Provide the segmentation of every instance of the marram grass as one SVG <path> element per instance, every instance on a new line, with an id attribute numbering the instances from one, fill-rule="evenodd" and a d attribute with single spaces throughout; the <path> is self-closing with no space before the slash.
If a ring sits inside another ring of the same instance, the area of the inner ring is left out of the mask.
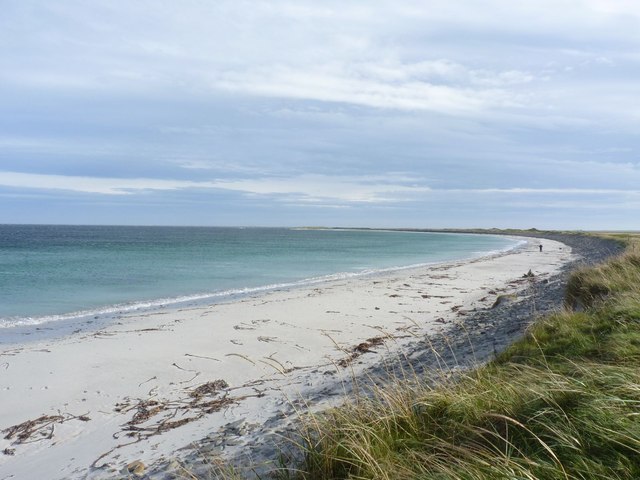
<path id="1" fill-rule="evenodd" d="M 283 473 L 283 477 L 302 480 L 375 479 L 401 480 L 406 479 L 640 479 L 640 240 L 627 237 L 628 247 L 624 254 L 598 266 L 577 271 L 569 281 L 567 303 L 581 310 L 556 313 L 537 322 L 525 336 L 488 364 L 436 385 L 417 378 L 378 388 L 372 395 L 363 395 L 340 407 L 318 415 L 310 415 L 306 425 L 305 462 L 294 471 Z"/>

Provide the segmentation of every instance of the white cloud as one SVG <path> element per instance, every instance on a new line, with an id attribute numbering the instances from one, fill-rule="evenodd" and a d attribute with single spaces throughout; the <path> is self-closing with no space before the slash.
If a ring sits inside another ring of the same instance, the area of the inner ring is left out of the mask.
<path id="1" fill-rule="evenodd" d="M 173 190 L 185 188 L 193 188 L 201 184 L 197 182 L 138 178 L 134 179 L 105 178 L 77 176 L 53 175 L 12 172 L 0 172 L 0 185 L 11 187 L 31 189 L 49 189 L 109 195 L 127 195 L 136 191 L 153 190 Z"/>
<path id="2" fill-rule="evenodd" d="M 542 86 L 587 61 L 595 68 L 611 68 L 617 57 L 635 49 L 615 46 L 615 41 L 638 42 L 636 15 L 621 23 L 620 14 L 637 15 L 640 3 L 633 0 L 544 0 L 514 4 L 505 0 L 455 2 L 435 0 L 429 4 L 416 0 L 399 3 L 388 0 L 355 6 L 336 1 L 318 3 L 299 1 L 255 2 L 222 0 L 210 3 L 186 0 L 177 5 L 142 0 L 125 4 L 98 0 L 90 3 L 66 1 L 46 5 L 35 18 L 24 14 L 15 22 L 0 19 L 0 27 L 7 31 L 6 51 L 0 58 L 0 81 L 38 88 L 87 89 L 138 93 L 156 90 L 170 95 L 193 94 L 204 97 L 225 92 L 247 95 L 347 103 L 380 108 L 430 111 L 458 115 L 474 113 L 489 116 L 496 110 L 515 107 L 521 110 L 555 107 L 570 117 L 574 110 L 591 112 L 591 84 L 581 72 L 581 91 L 561 85 L 562 96 L 558 97 L 556 88 Z M 628 111 L 617 101 L 612 103 L 611 117 Z M 569 52 L 586 54 L 572 66 Z M 544 67 L 549 62 L 557 64 L 551 71 Z"/>
<path id="3" fill-rule="evenodd" d="M 599 13 L 627 16 L 633 16 L 640 17 L 640 5 L 637 0 L 585 0 L 588 6 Z"/>
<path id="4" fill-rule="evenodd" d="M 552 195 L 640 195 L 640 190 L 620 189 L 582 188 L 494 188 L 472 189 L 449 189 L 448 192 L 455 193 L 504 194 L 529 194 Z"/>
<path id="5" fill-rule="evenodd" d="M 282 205 L 347 206 L 374 204 L 407 207 L 402 202 L 415 201 L 426 207 L 432 199 L 468 201 L 478 206 L 516 200 L 551 205 L 554 197 L 567 206 L 573 201 L 612 198 L 617 203 L 636 204 L 638 173 L 634 152 L 638 150 L 640 46 L 640 0 L 430 1 L 421 0 L 360 2 L 293 0 L 184 0 L 177 2 L 103 0 L 17 1 L 6 2 L 0 20 L 0 113 L 6 120 L 0 143 L 0 169 L 33 173 L 0 173 L 0 184 L 29 192 L 55 189 L 101 195 L 133 196 L 137 193 L 188 190 L 218 191 L 255 196 Z M 415 179 L 382 175 L 390 168 L 411 172 Z M 44 175 L 40 172 L 90 173 L 96 177 Z"/>
<path id="6" fill-rule="evenodd" d="M 8 187 L 31 189 L 60 190 L 106 195 L 129 195 L 145 191 L 161 191 L 185 189 L 214 189 L 232 191 L 253 195 L 276 196 L 308 203 L 336 202 L 363 203 L 377 203 L 398 202 L 406 200 L 417 194 L 427 192 L 428 188 L 402 183 L 408 180 L 401 177 L 336 177 L 321 175 L 305 175 L 288 178 L 271 178 L 201 181 L 189 181 L 137 178 L 128 179 L 36 174 L 13 172 L 0 172 L 0 185 Z"/>
<path id="7" fill-rule="evenodd" d="M 219 160 L 207 159 L 187 159 L 180 158 L 176 159 L 168 159 L 169 162 L 174 164 L 185 170 L 200 171 L 231 172 L 236 174 L 253 175 L 259 175 L 263 173 L 263 169 L 257 167 Z"/>
<path id="8" fill-rule="evenodd" d="M 326 200 L 339 200 L 358 203 L 378 203 L 397 202 L 412 199 L 415 195 L 430 191 L 427 187 L 397 183 L 402 178 L 366 176 L 350 177 L 351 176 L 335 177 L 323 175 L 304 175 L 291 178 L 231 180 L 217 182 L 217 186 L 221 188 L 263 195 L 282 195 L 299 197 L 299 201 L 312 202 L 320 202 Z"/>
<path id="9" fill-rule="evenodd" d="M 236 72 L 230 71 L 218 74 L 211 81 L 211 88 L 253 95 L 331 102 L 340 102 L 372 107 L 406 110 L 422 110 L 453 114 L 478 112 L 494 108 L 521 106 L 524 96 L 516 92 L 509 91 L 502 87 L 512 84 L 530 82 L 533 77 L 524 73 L 511 71 L 504 72 L 470 71 L 463 66 L 443 61 L 432 63 L 388 65 L 380 64 L 348 65 L 326 65 L 321 68 L 306 67 L 298 68 L 287 66 L 271 66 Z M 446 83 L 454 80 L 459 85 Z"/>
<path id="10" fill-rule="evenodd" d="M 496 194 L 519 195 L 523 194 L 552 195 L 640 195 L 640 190 L 623 189 L 573 188 L 449 188 L 434 189 L 420 184 L 415 180 L 402 175 L 370 176 L 350 176 L 302 175 L 285 178 L 271 177 L 267 178 L 233 179 L 206 181 L 188 181 L 140 178 L 113 178 L 78 176 L 32 174 L 15 172 L 0 172 L 0 185 L 30 189 L 57 189 L 77 192 L 107 195 L 129 195 L 145 191 L 161 191 L 185 189 L 213 189 L 233 191 L 252 195 L 281 196 L 286 200 L 292 198 L 304 203 L 319 203 L 329 201 L 339 201 L 357 203 L 391 203 L 415 199 L 427 193 L 436 194 Z"/>

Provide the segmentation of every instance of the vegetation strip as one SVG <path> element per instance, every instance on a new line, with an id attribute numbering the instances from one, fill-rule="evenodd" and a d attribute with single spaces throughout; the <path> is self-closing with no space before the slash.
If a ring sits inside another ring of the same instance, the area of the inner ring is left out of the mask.
<path id="1" fill-rule="evenodd" d="M 498 478 L 637 479 L 640 474 L 640 238 L 619 234 L 616 239 L 627 243 L 626 253 L 597 266 L 578 270 L 569 278 L 566 301 L 569 309 L 544 317 L 527 330 L 527 334 L 486 365 L 439 382 L 437 386 L 418 375 L 358 396 L 342 407 L 309 418 L 305 428 L 305 464 L 283 473 L 283 477 L 312 480 L 369 478 L 374 479 L 493 479 Z"/>

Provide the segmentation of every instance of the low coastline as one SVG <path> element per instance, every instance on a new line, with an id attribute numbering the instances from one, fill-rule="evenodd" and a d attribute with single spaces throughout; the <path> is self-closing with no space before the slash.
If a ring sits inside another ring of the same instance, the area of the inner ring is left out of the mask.
<path id="1" fill-rule="evenodd" d="M 117 303 L 81 310 L 57 313 L 48 315 L 19 317 L 5 317 L 0 320 L 0 348 L 4 345 L 49 340 L 65 337 L 79 330 L 100 329 L 116 322 L 123 317 L 144 316 L 162 311 L 172 311 L 187 308 L 210 306 L 216 304 L 240 301 L 246 298 L 278 291 L 319 286 L 335 281 L 361 277 L 371 277 L 442 264 L 461 261 L 469 261 L 474 259 L 503 253 L 518 247 L 523 240 L 517 240 L 515 236 L 502 235 L 510 240 L 519 242 L 505 248 L 499 248 L 495 250 L 472 252 L 469 256 L 456 259 L 438 259 L 406 265 L 372 267 L 368 269 L 350 270 L 298 279 L 285 279 L 275 283 L 209 291 L 202 290 L 174 297 L 150 297 L 123 303 Z M 393 230 L 333 229 L 324 228 L 321 230 L 394 232 Z M 424 233 L 447 235 L 451 232 L 415 232 L 407 230 L 403 233 Z M 475 232 L 459 232 L 455 236 L 479 236 Z M 307 230 L 305 227 L 291 230 Z"/>
<path id="2" fill-rule="evenodd" d="M 90 332 L 79 332 L 65 339 L 3 350 L 3 404 L 8 406 L 0 416 L 2 429 L 45 415 L 62 417 L 62 421 L 52 421 L 56 431 L 48 438 L 16 445 L 3 439 L 2 449 L 16 450 L 0 460 L 0 478 L 36 478 L 44 472 L 62 478 L 109 478 L 131 461 L 140 460 L 147 465 L 155 463 L 157 476 L 172 468 L 171 459 L 177 450 L 195 442 L 196 450 L 180 454 L 196 470 L 203 456 L 217 454 L 238 464 L 261 461 L 277 450 L 271 437 L 282 434 L 298 401 L 323 406 L 339 400 L 340 394 L 348 393 L 350 378 L 376 373 L 382 358 L 403 353 L 421 365 L 429 365 L 422 339 L 427 335 L 435 342 L 444 335 L 462 343 L 448 350 L 455 352 L 458 365 L 489 355 L 519 334 L 526 322 L 478 322 L 483 314 L 513 317 L 512 313 L 498 313 L 503 309 L 518 307 L 530 321 L 532 310 L 525 300 L 535 298 L 537 311 L 556 308 L 566 266 L 577 260 L 557 239 L 591 262 L 609 254 L 603 243 L 571 245 L 571 238 L 564 236 L 539 241 L 545 245 L 542 256 L 530 239 L 526 249 L 489 258 L 391 273 L 377 278 L 357 278 L 301 289 L 271 292 L 230 303 L 143 315 L 132 315 L 118 324 Z M 500 295 L 522 300 L 490 309 Z M 476 349 L 468 333 L 493 340 Z M 528 280 L 521 278 L 531 268 L 536 276 L 535 295 Z M 475 350 L 471 358 L 465 351 L 465 344 Z M 249 448 L 254 456 L 246 458 Z"/>
<path id="3" fill-rule="evenodd" d="M 521 290 L 515 302 L 506 301 L 488 308 L 480 308 L 454 321 L 451 328 L 427 335 L 414 341 L 403 350 L 401 355 L 391 356 L 385 361 L 367 366 L 355 377 L 343 379 L 342 398 L 356 390 L 366 393 L 367 385 L 382 384 L 404 377 L 406 372 L 436 380 L 443 373 L 449 375 L 461 369 L 471 368 L 490 360 L 522 336 L 527 328 L 536 318 L 564 308 L 565 288 L 570 273 L 577 268 L 598 264 L 624 251 L 624 245 L 616 240 L 576 233 L 513 231 L 507 235 L 526 238 L 534 249 L 538 244 L 531 239 L 547 239 L 562 243 L 571 249 L 573 256 L 553 274 L 536 279 L 529 291 Z M 270 445 L 289 437 L 291 442 L 299 441 L 297 422 L 281 422 L 279 431 L 271 434 L 271 439 L 258 438 L 250 446 L 227 456 L 228 462 L 241 472 L 249 472 L 246 478 L 256 478 L 253 473 L 266 474 L 274 470 L 272 461 L 282 455 L 292 458 L 289 465 L 295 465 L 297 461 L 301 461 L 299 448 L 276 450 Z M 189 470 L 204 473 L 210 470 L 210 466 L 203 464 L 203 454 L 199 453 L 188 458 Z M 313 401 L 327 406 L 327 397 L 320 390 L 308 404 L 313 406 Z M 495 231 L 461 230 L 446 230 L 450 232 L 495 234 Z M 295 408 L 291 408 L 290 414 L 296 416 Z M 163 465 L 157 471 L 162 472 L 167 465 Z M 219 449 L 208 450 L 215 455 Z M 266 460 L 271 461 L 266 464 L 260 464 Z"/>

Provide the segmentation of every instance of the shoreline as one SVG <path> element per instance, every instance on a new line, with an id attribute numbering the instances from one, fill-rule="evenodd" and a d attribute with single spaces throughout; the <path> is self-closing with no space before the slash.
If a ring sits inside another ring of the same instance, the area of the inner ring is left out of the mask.
<path id="1" fill-rule="evenodd" d="M 197 455 L 217 453 L 246 465 L 246 451 L 252 442 L 265 446 L 261 457 L 252 461 L 265 460 L 277 445 L 267 445 L 269 436 L 283 431 L 282 417 L 291 422 L 289 412 L 300 400 L 313 397 L 313 405 L 325 406 L 328 400 L 335 402 L 345 393 L 345 382 L 380 364 L 380 360 L 414 348 L 417 339 L 451 333 L 475 311 L 487 311 L 500 295 L 511 295 L 528 287 L 522 277 L 531 267 L 539 280 L 550 280 L 560 275 L 563 266 L 576 259 L 554 240 L 540 240 L 546 246 L 542 255 L 530 248 L 488 258 L 395 272 L 374 278 L 352 278 L 304 288 L 269 292 L 228 303 L 123 317 L 119 323 L 91 332 L 80 332 L 67 338 L 33 343 L 0 352 L 2 386 L 0 392 L 4 408 L 0 416 L 0 430 L 48 415 L 46 427 L 35 429 L 23 444 L 2 439 L 0 449 L 15 450 L 0 457 L 0 478 L 110 478 L 132 461 L 139 460 L 159 474 L 177 466 L 170 462 L 179 450 L 192 443 L 197 451 L 182 450 L 180 456 L 197 469 Z"/>
<path id="2" fill-rule="evenodd" d="M 343 379 L 341 398 L 328 406 L 326 391 L 317 391 L 305 401 L 305 407 L 313 412 L 327 407 L 339 405 L 355 392 L 367 395 L 368 388 L 407 378 L 405 373 L 410 372 L 410 376 L 421 376 L 435 382 L 440 378 L 452 375 L 459 371 L 475 367 L 490 360 L 524 335 L 527 328 L 538 318 L 564 308 L 566 280 L 574 269 L 584 266 L 592 266 L 623 252 L 624 246 L 615 240 L 589 236 L 579 233 L 535 232 L 529 238 L 529 232 L 519 234 L 510 232 L 509 234 L 526 238 L 550 239 L 563 242 L 572 248 L 575 258 L 564 264 L 558 272 L 536 283 L 534 292 L 522 296 L 515 302 L 508 302 L 486 309 L 480 309 L 453 325 L 451 330 L 429 335 L 412 343 L 400 354 L 368 366 L 356 376 Z M 238 450 L 226 456 L 226 461 L 247 478 L 256 478 L 279 469 L 272 462 L 282 454 L 289 459 L 289 467 L 301 461 L 299 448 L 274 449 L 269 443 L 283 442 L 284 437 L 291 445 L 300 441 L 297 417 L 300 413 L 291 407 L 290 412 L 297 420 L 279 423 L 280 429 L 275 433 L 267 434 L 267 438 L 258 438 L 243 450 Z M 215 455 L 217 451 L 205 442 L 200 453 L 188 457 L 186 464 L 190 471 L 204 474 L 211 471 L 210 465 L 203 461 L 203 454 Z M 157 465 L 155 472 L 166 472 L 167 464 Z M 231 429 L 228 433 L 233 439 L 238 434 Z"/>
<path id="3" fill-rule="evenodd" d="M 382 276 L 399 272 L 473 260 L 503 254 L 524 246 L 520 238 L 519 242 L 508 248 L 476 254 L 459 259 L 419 263 L 403 266 L 383 267 L 375 269 L 351 272 L 340 272 L 281 283 L 220 291 L 196 293 L 177 297 L 138 300 L 133 302 L 103 306 L 81 311 L 24 318 L 10 321 L 19 323 L 7 325 L 0 325 L 0 348 L 13 344 L 58 339 L 71 334 L 80 329 L 92 328 L 97 330 L 106 327 L 122 318 L 137 315 L 142 316 L 163 311 L 175 311 L 186 308 L 195 308 L 240 301 L 244 299 L 273 292 L 318 287 L 335 281 Z M 460 231 L 459 235 L 477 235 L 479 234 Z M 518 236 L 502 235 L 515 241 Z M 406 231 L 410 233 L 447 233 L 443 232 L 418 232 Z"/>

